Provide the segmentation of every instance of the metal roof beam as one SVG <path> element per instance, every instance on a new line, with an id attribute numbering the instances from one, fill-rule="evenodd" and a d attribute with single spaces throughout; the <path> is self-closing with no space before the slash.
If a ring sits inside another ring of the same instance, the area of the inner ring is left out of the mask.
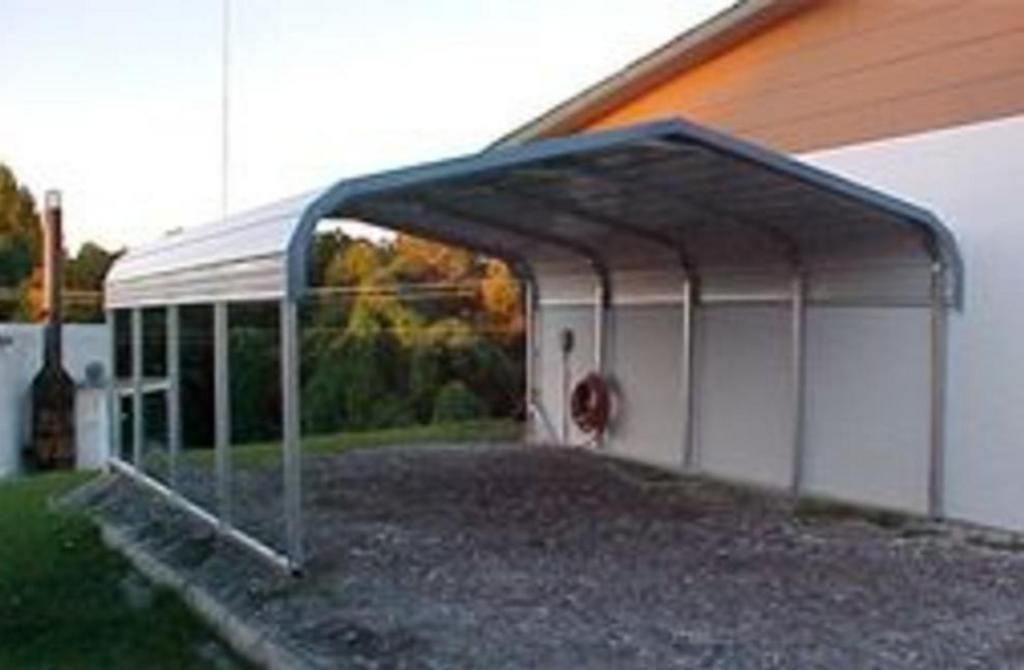
<path id="1" fill-rule="evenodd" d="M 770 240 L 772 244 L 783 257 L 784 261 L 795 269 L 800 268 L 802 263 L 799 245 L 792 238 L 776 227 L 768 224 L 751 222 L 735 216 L 701 200 L 686 196 L 672 189 L 667 188 L 634 177 L 627 181 L 622 180 L 600 168 L 589 165 L 584 165 L 577 162 L 572 165 L 572 169 L 594 179 L 638 190 L 642 189 L 658 197 L 671 200 L 705 219 L 712 217 L 752 231 Z"/>
<path id="2" fill-rule="evenodd" d="M 860 206 L 869 206 L 883 211 L 909 227 L 920 232 L 924 249 L 931 259 L 943 268 L 943 272 L 951 274 L 954 285 L 951 292 L 952 301 L 957 308 L 962 307 L 964 290 L 964 265 L 955 236 L 933 213 L 865 186 L 847 180 L 837 175 L 739 139 L 681 119 L 675 119 L 680 132 L 667 134 L 665 140 L 680 146 L 697 145 L 745 162 L 759 169 L 765 169 L 843 198 Z"/>
<path id="3" fill-rule="evenodd" d="M 496 187 L 501 193 L 536 203 L 546 208 L 559 211 L 597 226 L 617 232 L 622 232 L 651 243 L 671 249 L 677 256 L 685 274 L 692 277 L 696 275 L 696 267 L 685 244 L 675 237 L 622 218 L 609 216 L 592 208 L 582 207 L 563 198 L 542 194 L 533 189 L 529 189 L 503 182 Z"/>

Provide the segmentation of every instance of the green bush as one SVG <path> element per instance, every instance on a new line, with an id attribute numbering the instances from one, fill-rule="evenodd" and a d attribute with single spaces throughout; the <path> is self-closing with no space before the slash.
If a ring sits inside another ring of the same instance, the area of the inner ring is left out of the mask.
<path id="1" fill-rule="evenodd" d="M 452 377 L 464 380 L 468 386 L 483 402 L 491 416 L 511 416 L 522 396 L 522 377 L 509 355 L 497 344 L 484 338 L 479 338 L 467 346 L 451 351 L 453 372 Z"/>
<path id="2" fill-rule="evenodd" d="M 311 371 L 309 380 L 302 390 L 303 431 L 312 434 L 336 432 L 344 427 L 344 411 L 347 383 L 344 370 L 346 361 L 346 353 L 344 348 L 337 343 L 334 347 L 321 347 L 319 364 Z"/>
<path id="3" fill-rule="evenodd" d="M 311 433 L 335 432 L 341 430 L 362 430 L 412 424 L 414 417 L 413 409 L 405 404 L 390 401 L 382 402 L 389 394 L 405 395 L 406 390 L 402 375 L 406 359 L 393 338 L 384 333 L 374 336 L 346 333 L 321 353 L 316 365 L 309 373 L 309 380 L 303 388 L 303 425 L 305 430 Z"/>
<path id="4" fill-rule="evenodd" d="M 485 404 L 462 381 L 451 381 L 441 388 L 435 400 L 433 416 L 433 422 L 438 424 L 472 420 L 485 417 L 487 413 Z"/>
<path id="5" fill-rule="evenodd" d="M 395 394 L 386 394 L 376 400 L 371 413 L 370 425 L 374 429 L 397 428 L 410 426 L 417 423 L 413 408 L 401 397 Z"/>
<path id="6" fill-rule="evenodd" d="M 444 381 L 444 352 L 440 347 L 428 342 L 414 345 L 411 352 L 409 367 L 409 392 L 413 410 L 418 420 L 425 423 L 431 421 L 435 400 L 438 392 Z"/>
<path id="7" fill-rule="evenodd" d="M 230 332 L 229 364 L 230 374 L 231 428 L 232 440 L 238 442 L 263 441 L 273 439 L 280 434 L 280 364 L 278 354 L 279 347 L 276 332 L 272 329 L 253 327 L 236 327 Z"/>

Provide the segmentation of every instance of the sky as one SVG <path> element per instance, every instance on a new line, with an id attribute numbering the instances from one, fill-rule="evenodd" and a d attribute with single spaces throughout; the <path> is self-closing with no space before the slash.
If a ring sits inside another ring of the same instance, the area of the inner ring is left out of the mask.
<path id="1" fill-rule="evenodd" d="M 228 210 L 240 211 L 359 174 L 473 152 L 729 5 L 725 0 L 230 0 L 228 92 Z M 72 251 L 88 239 L 112 249 L 139 244 L 171 230 L 217 220 L 222 212 L 223 0 L 0 0 L 0 157 L 38 197 L 49 187 L 63 190 L 67 244 Z"/>

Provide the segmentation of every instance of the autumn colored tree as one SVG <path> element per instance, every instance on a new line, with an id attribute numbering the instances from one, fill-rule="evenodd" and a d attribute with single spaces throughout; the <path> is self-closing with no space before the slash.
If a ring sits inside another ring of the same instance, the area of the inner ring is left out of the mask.
<path id="1" fill-rule="evenodd" d="M 403 234 L 373 242 L 330 231 L 328 240 L 315 242 L 310 278 L 329 291 L 316 293 L 308 312 L 303 341 L 304 369 L 308 371 L 303 400 L 305 429 L 315 432 L 370 428 L 414 422 L 446 421 L 479 416 L 511 416 L 521 411 L 522 349 L 523 316 L 518 281 L 504 264 L 469 251 Z"/>
<path id="2" fill-rule="evenodd" d="M 19 183 L 11 169 L 0 163 L 0 320 L 37 321 L 43 318 L 42 235 L 41 218 L 30 190 Z M 69 321 L 97 321 L 102 319 L 102 292 L 105 276 L 117 255 L 92 242 L 84 243 L 76 256 L 66 259 L 65 266 L 66 309 L 65 318 Z"/>
<path id="3" fill-rule="evenodd" d="M 29 190 L 18 182 L 10 168 L 0 163 L 0 287 L 5 293 L 0 300 L 0 320 L 6 320 L 19 316 L 23 311 L 20 298 L 25 292 L 34 267 L 38 265 L 41 254 L 41 232 L 40 219 L 35 202 Z"/>
<path id="4" fill-rule="evenodd" d="M 389 280 L 386 264 L 385 253 L 380 247 L 365 239 L 356 239 L 349 242 L 344 251 L 337 256 L 334 263 L 328 268 L 329 278 L 338 277 L 335 283 L 349 285 L 365 285 L 377 282 L 385 282 Z"/>
<path id="5" fill-rule="evenodd" d="M 499 338 L 507 342 L 522 336 L 524 327 L 524 316 L 521 291 L 517 280 L 505 263 L 495 260 L 488 260 L 483 278 L 480 285 L 481 305 L 487 328 Z"/>
<path id="6" fill-rule="evenodd" d="M 398 234 L 394 244 L 394 272 L 395 276 L 408 281 L 429 282 L 452 282 L 467 279 L 480 264 L 480 260 L 473 252 L 404 234 Z"/>

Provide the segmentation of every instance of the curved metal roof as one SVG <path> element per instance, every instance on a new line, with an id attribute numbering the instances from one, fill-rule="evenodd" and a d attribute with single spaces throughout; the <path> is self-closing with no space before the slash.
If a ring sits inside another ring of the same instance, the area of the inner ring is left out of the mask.
<path id="1" fill-rule="evenodd" d="M 784 156 L 681 120 L 669 120 L 612 131 L 555 139 L 341 181 L 331 187 L 185 232 L 129 252 L 117 262 L 107 278 L 108 307 L 274 299 L 299 296 L 306 290 L 307 258 L 317 223 L 325 218 L 356 219 L 473 248 L 514 263 L 523 273 L 576 273 L 594 270 L 603 278 L 669 266 L 693 276 L 766 269 L 795 270 L 815 274 L 884 266 L 929 268 L 938 261 L 946 273 L 950 300 L 959 305 L 963 271 L 956 241 L 948 229 L 929 211 Z"/>

